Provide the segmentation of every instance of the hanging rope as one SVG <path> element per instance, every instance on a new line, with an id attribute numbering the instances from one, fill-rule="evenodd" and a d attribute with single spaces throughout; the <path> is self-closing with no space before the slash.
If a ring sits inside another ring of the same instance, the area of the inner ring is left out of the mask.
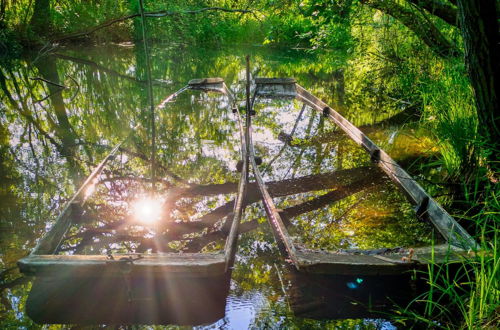
<path id="1" fill-rule="evenodd" d="M 155 108 L 153 98 L 153 92 L 151 74 L 151 69 L 149 53 L 146 36 L 146 24 L 144 10 L 143 0 L 139 0 L 140 12 L 141 20 L 142 34 L 146 64 L 146 68 L 148 92 L 148 98 L 150 109 L 151 131 L 151 166 L 150 170 L 151 172 L 152 192 L 156 191 L 156 156 L 155 158 L 156 150 L 156 138 L 155 115 Z"/>

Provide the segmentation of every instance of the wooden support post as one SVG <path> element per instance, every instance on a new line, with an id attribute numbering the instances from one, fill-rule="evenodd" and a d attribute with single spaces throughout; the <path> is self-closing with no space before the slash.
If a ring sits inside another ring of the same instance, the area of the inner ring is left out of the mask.
<path id="1" fill-rule="evenodd" d="M 416 207 L 415 210 L 416 215 L 420 218 L 423 218 L 427 212 L 427 211 L 429 204 L 430 198 L 427 196 L 426 195 Z"/>
<path id="2" fill-rule="evenodd" d="M 374 163 L 379 163 L 380 161 L 380 149 L 374 149 L 370 151 L 370 160 Z"/>

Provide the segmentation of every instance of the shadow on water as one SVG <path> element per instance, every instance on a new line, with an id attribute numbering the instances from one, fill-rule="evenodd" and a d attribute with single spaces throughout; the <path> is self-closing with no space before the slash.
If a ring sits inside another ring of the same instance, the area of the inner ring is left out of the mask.
<path id="1" fill-rule="evenodd" d="M 230 281 L 230 275 L 216 277 L 196 278 L 179 278 L 137 277 L 132 275 L 124 274 L 123 278 L 82 277 L 77 274 L 66 274 L 62 276 L 35 279 L 27 301 L 26 308 L 27 315 L 36 322 L 40 324 L 54 323 L 59 324 L 158 324 L 196 325 L 213 323 L 224 317 Z"/>
<path id="2" fill-rule="evenodd" d="M 27 254 L 46 230 L 83 177 L 127 131 L 131 122 L 148 124 L 144 59 L 140 47 L 107 46 L 87 49 L 63 49 L 45 58 L 20 60 L 0 67 L 1 107 L 0 117 L 1 187 L 0 236 L 1 326 L 36 326 L 32 323 L 131 324 L 210 324 L 228 328 L 332 326 L 330 319 L 359 318 L 348 325 L 365 324 L 364 318 L 385 317 L 372 309 L 388 309 L 392 301 L 403 302 L 417 293 L 409 277 L 396 278 L 308 276 L 287 271 L 280 281 L 274 265 L 282 263 L 261 206 L 256 184 L 249 185 L 248 205 L 242 225 L 237 258 L 231 277 L 203 278 L 139 278 L 130 273 L 117 278 L 83 278 L 77 274 L 61 274 L 53 279 L 37 278 L 31 283 L 15 270 L 16 261 Z M 148 129 L 139 129 L 98 184 L 96 194 L 86 206 L 86 214 L 68 234 L 60 249 L 59 254 L 88 254 L 220 251 L 227 233 L 222 219 L 231 211 L 237 182 L 238 140 L 235 122 L 219 111 L 225 101 L 221 98 L 203 94 L 185 94 L 158 114 L 158 160 L 161 192 L 170 196 L 172 207 L 165 225 L 157 233 L 128 222 L 127 203 L 148 184 Z M 294 103 L 260 102 L 254 122 L 256 148 L 263 161 L 262 168 L 269 189 L 287 220 L 297 244 L 310 248 L 333 250 L 355 248 L 371 249 L 429 243 L 432 234 L 427 225 L 410 217 L 411 208 L 389 182 L 377 175 L 370 176 L 370 159 L 355 145 L 317 114 Z M 252 53 L 254 76 L 293 76 L 304 86 L 342 111 L 399 161 L 408 164 L 419 157 L 432 156 L 425 134 L 411 126 L 415 116 L 407 109 L 389 107 L 380 115 L 380 103 L 368 105 L 364 113 L 350 113 L 349 101 L 363 97 L 344 87 L 354 83 L 351 68 L 339 68 L 332 54 L 320 55 L 260 48 L 215 50 L 194 48 L 178 49 L 155 47 L 152 52 L 155 104 L 193 78 L 222 76 L 239 101 L 243 99 L 243 54 Z"/>
<path id="3" fill-rule="evenodd" d="M 157 324 L 198 325 L 216 323 L 225 318 L 226 310 L 228 301 L 235 300 L 228 297 L 230 289 L 230 276 L 201 278 L 196 280 L 183 278 L 138 278 L 134 277 L 119 279 L 93 278 L 83 278 L 75 275 L 52 278 L 39 278 L 35 280 L 28 297 L 26 308 L 27 315 L 39 324 Z M 283 283 L 287 303 L 294 317 L 325 321 L 329 320 L 350 319 L 383 318 L 388 317 L 395 305 L 404 306 L 421 293 L 425 283 L 415 278 L 415 274 L 395 276 L 337 276 L 300 273 L 286 266 L 286 270 L 280 279 Z"/>
<path id="4" fill-rule="evenodd" d="M 351 276 L 313 275 L 291 271 L 283 277 L 290 283 L 287 289 L 287 296 L 291 309 L 296 316 L 320 320 L 325 319 L 348 319 L 371 318 L 383 318 L 389 316 L 395 305 L 405 306 L 415 297 L 419 294 L 418 289 L 423 284 L 413 279 L 411 275 L 391 276 Z"/>

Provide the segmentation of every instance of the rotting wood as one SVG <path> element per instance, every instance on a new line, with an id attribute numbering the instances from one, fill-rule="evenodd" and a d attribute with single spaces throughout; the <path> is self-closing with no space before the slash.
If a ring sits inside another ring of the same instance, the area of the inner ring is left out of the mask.
<path id="1" fill-rule="evenodd" d="M 378 186 L 376 185 L 386 178 L 381 175 L 377 175 L 365 179 L 361 179 L 347 185 L 336 186 L 335 190 L 319 196 L 315 198 L 279 211 L 284 224 L 288 227 L 292 225 L 288 219 L 317 209 L 333 202 L 338 201 L 350 195 L 363 190 L 370 190 Z M 83 237 L 83 242 L 72 248 L 75 253 L 88 244 L 90 239 L 99 236 L 99 241 L 97 246 L 102 246 L 113 242 L 118 234 L 121 240 L 126 240 L 139 242 L 141 246 L 156 249 L 156 244 L 153 238 L 146 239 L 142 236 L 131 236 L 126 234 L 126 232 L 121 232 L 116 228 L 127 221 L 118 221 L 117 225 L 112 224 L 99 228 L 90 229 L 72 237 Z M 203 247 L 212 242 L 226 238 L 229 231 L 225 224 L 232 222 L 227 220 L 222 228 L 214 231 L 209 230 L 208 234 L 195 238 L 183 238 L 177 230 L 174 235 L 171 231 L 162 237 L 167 241 L 178 240 L 189 240 L 188 244 L 183 248 L 183 252 L 195 252 L 200 251 Z M 256 229 L 259 223 L 257 219 L 239 224 L 239 234 Z M 115 232 L 114 237 L 103 237 L 102 234 Z M 230 219 L 234 216 L 228 211 L 225 219 Z M 144 252 L 146 249 L 136 249 L 137 252 Z M 181 223 L 186 228 L 191 223 Z M 236 243 L 231 245 L 236 249 Z M 199 226 L 194 228 L 202 230 Z M 66 249 L 67 252 L 72 249 Z M 92 246 L 96 249 L 96 245 Z"/>
<path id="2" fill-rule="evenodd" d="M 208 84 L 220 84 L 224 83 L 224 79 L 219 77 L 215 77 L 213 78 L 199 78 L 190 80 L 188 83 L 189 86 L 210 85 Z"/>
<path id="3" fill-rule="evenodd" d="M 264 85 L 271 84 L 269 85 L 282 84 L 295 84 L 296 82 L 295 78 L 274 78 L 260 77 L 256 77 L 254 81 L 256 85 Z"/>
<path id="4" fill-rule="evenodd" d="M 123 275 L 124 267 L 131 270 L 137 275 L 141 274 L 146 276 L 155 274 L 160 275 L 167 273 L 175 273 L 184 276 L 209 276 L 221 275 L 225 273 L 225 259 L 223 253 L 163 253 L 165 254 L 144 255 L 130 263 L 126 260 L 137 255 L 125 254 L 119 254 L 113 255 L 113 261 L 108 256 L 100 255 L 34 255 L 21 259 L 18 263 L 20 271 L 28 275 L 42 276 L 59 275 L 66 273 L 74 275 L 98 277 L 103 276 L 114 276 L 119 277 Z M 127 264 L 133 267 L 128 268 Z"/>
<path id="5" fill-rule="evenodd" d="M 240 175 L 236 199 L 234 205 L 232 221 L 229 233 L 226 240 L 224 252 L 225 260 L 225 269 L 227 272 L 234 263 L 236 253 L 240 222 L 244 211 L 247 191 L 248 179 L 248 167 L 249 163 L 248 144 L 249 142 L 245 133 L 241 118 L 241 115 L 236 103 L 235 99 L 223 81 L 223 90 L 229 99 L 228 106 L 228 110 L 234 113 L 237 119 L 240 137 L 242 169 Z"/>
<path id="6" fill-rule="evenodd" d="M 296 82 L 294 78 L 255 78 L 256 90 L 256 95 L 264 96 L 270 98 L 294 98 L 296 94 L 295 88 Z"/>
<path id="7" fill-rule="evenodd" d="M 286 252 L 288 256 L 297 269 L 300 270 L 300 268 L 296 253 L 296 249 L 285 225 L 268 191 L 255 161 L 255 152 L 252 139 L 252 129 L 251 125 L 247 125 L 246 129 L 249 142 L 249 150 L 250 158 L 254 173 L 261 195 L 265 210 L 273 232 L 282 251 Z"/>
<path id="8" fill-rule="evenodd" d="M 330 189 L 336 188 L 339 184 L 345 184 L 349 183 L 351 178 L 361 178 L 382 174 L 380 171 L 372 171 L 377 168 L 373 166 L 363 166 L 361 167 L 338 170 L 331 172 L 308 175 L 291 179 L 286 179 L 279 181 L 272 181 L 266 182 L 270 195 L 274 197 L 291 195 L 311 191 Z M 237 183 L 229 182 L 230 183 L 203 185 L 193 185 L 187 188 L 172 188 L 169 192 L 169 196 L 173 196 L 172 200 L 182 198 L 189 198 L 199 196 L 209 196 L 221 194 L 228 194 L 237 192 Z M 251 196 L 259 197 L 257 182 L 252 182 L 248 184 L 248 191 Z"/>
<path id="9" fill-rule="evenodd" d="M 451 246 L 447 244 L 414 248 L 414 255 L 410 262 L 404 259 L 408 253 L 408 249 L 403 249 L 399 252 L 375 254 L 364 254 L 362 250 L 358 253 L 334 253 L 317 250 L 298 249 L 297 256 L 301 271 L 312 273 L 319 273 L 337 275 L 349 275 L 353 274 L 362 275 L 396 275 L 414 269 L 424 269 L 430 264 L 440 264 L 446 262 L 459 263 L 469 256 L 468 252 L 462 249 Z"/>
<path id="10" fill-rule="evenodd" d="M 217 92 L 225 94 L 226 91 L 224 87 L 224 79 L 222 78 L 202 78 L 200 79 L 193 79 L 188 82 L 188 85 L 190 89 L 195 90 L 199 90 L 207 92 L 210 91 Z"/>

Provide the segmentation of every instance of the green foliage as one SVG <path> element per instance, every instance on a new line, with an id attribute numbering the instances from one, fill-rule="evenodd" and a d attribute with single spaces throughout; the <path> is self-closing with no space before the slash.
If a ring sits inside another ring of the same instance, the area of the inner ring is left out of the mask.
<path id="1" fill-rule="evenodd" d="M 16 38 L 15 33 L 9 29 L 5 26 L 4 22 L 0 21 L 0 61 L 4 61 L 13 58 L 18 57 L 21 51 L 21 46 Z"/>
<path id="2" fill-rule="evenodd" d="M 471 207 L 470 211 L 456 210 L 465 223 L 476 223 L 481 248 L 474 259 L 464 261 L 461 273 L 450 272 L 452 265 L 434 266 L 429 271 L 430 293 L 417 299 L 427 307 L 423 313 L 409 307 L 403 316 L 432 326 L 457 324 L 463 320 L 465 326 L 499 326 L 495 314 L 500 299 L 498 291 L 498 188 L 484 178 L 494 181 L 496 176 L 484 162 L 484 154 L 492 152 L 477 137 L 477 117 L 472 93 L 462 60 L 437 58 L 413 33 L 393 18 L 349 0 L 320 1 L 231 0 L 145 1 L 146 11 L 168 10 L 178 12 L 214 6 L 253 10 L 254 14 L 211 12 L 147 19 L 148 40 L 159 42 L 152 50 L 153 77 L 164 80 L 155 85 L 155 102 L 159 103 L 165 93 L 181 87 L 188 79 L 204 76 L 223 76 L 242 99 L 243 91 L 239 86 L 243 55 L 251 53 L 256 76 L 294 76 L 303 85 L 334 106 L 398 160 L 421 157 L 423 165 L 416 170 L 423 177 L 432 170 L 436 178 L 469 183 L 461 192 Z M 72 165 L 87 167 L 101 157 L 109 145 L 125 134 L 131 122 L 147 123 L 145 83 L 145 60 L 142 47 L 123 44 L 121 48 L 107 47 L 85 50 L 68 48 L 63 51 L 78 60 L 36 58 L 35 62 L 9 63 L 1 68 L 4 78 L 0 104 L 2 239 L 2 266 L 10 266 L 34 244 L 35 237 L 43 233 L 63 201 L 74 189 Z M 158 114 L 159 141 L 158 160 L 172 171 L 197 183 L 208 184 L 236 181 L 238 176 L 227 163 L 235 163 L 238 156 L 236 140 L 227 137 L 234 128 L 234 122 L 214 111 L 222 99 L 201 96 L 194 98 L 183 96 L 172 107 L 175 111 Z M 429 241 L 430 230 L 414 219 L 409 205 L 403 204 L 397 192 L 387 190 L 367 195 L 353 210 L 348 207 L 361 197 L 355 195 L 338 203 L 293 219 L 298 229 L 298 239 L 315 248 L 398 246 L 408 244 L 417 237 L 422 244 Z M 138 1 L 51 1 L 50 26 L 45 35 L 35 35 L 29 24 L 33 11 L 33 0 L 7 1 L 7 11 L 0 24 L 0 52 L 16 57 L 22 46 L 43 37 L 43 41 L 90 28 L 108 20 L 138 12 Z M 289 148 L 268 175 L 279 180 L 281 166 L 292 176 L 306 175 L 324 170 L 344 169 L 368 163 L 366 156 L 349 144 L 317 115 L 307 113 L 300 131 L 293 139 L 296 148 Z M 255 241 L 273 242 L 269 230 L 259 230 L 243 237 L 242 254 L 257 258 L 234 272 L 240 290 L 251 290 L 272 285 L 272 291 L 280 290 L 269 266 L 271 260 L 261 261 L 265 254 L 253 252 Z M 137 19 L 124 21 L 93 33 L 82 40 L 96 42 L 121 42 L 142 39 Z M 275 121 L 283 115 L 284 104 L 257 104 L 256 131 L 276 136 L 290 128 Z M 278 295 L 272 292 L 273 308 L 261 313 L 262 326 L 276 324 L 284 313 L 289 316 L 286 326 L 313 327 L 313 321 L 292 319 Z M 30 77 L 43 76 L 41 68 L 49 66 L 67 88 L 62 91 L 63 107 L 55 109 L 56 97 L 41 81 L 32 81 Z M 404 111 L 412 112 L 419 123 L 375 125 Z M 459 31 L 429 15 L 429 19 L 449 39 L 460 45 Z M 281 208 L 317 197 L 323 191 L 280 199 Z M 136 150 L 147 150 L 147 129 L 140 129 L 134 138 Z M 3 326 L 33 326 L 27 321 L 18 321 L 14 312 L 10 311 Z M 147 166 L 135 159 L 127 169 L 147 175 Z M 68 118 L 70 139 L 64 139 L 61 115 Z M 64 154 L 54 145 L 67 143 L 72 138 L 76 144 L 66 146 L 73 154 Z M 258 150 L 264 155 L 275 156 L 273 147 L 262 143 Z M 253 208 L 247 211 L 252 218 L 264 220 L 262 209 Z M 324 326 L 359 326 L 358 322 L 320 323 Z M 242 44 L 275 46 L 281 50 L 246 48 Z M 225 160 L 217 156 L 217 149 L 233 150 Z M 25 296 L 29 286 L 22 286 L 13 295 Z M 435 184 L 425 182 L 435 193 L 443 193 Z M 308 48 L 306 53 L 291 52 L 288 48 Z M 204 208 L 216 207 L 216 200 L 207 200 Z M 219 50 L 228 44 L 239 44 L 238 48 Z M 190 47 L 204 42 L 209 48 Z M 183 218 L 196 213 L 193 206 Z M 458 312 L 462 320 L 453 317 Z"/>
<path id="3" fill-rule="evenodd" d="M 406 307 L 398 311 L 399 321 L 406 326 L 415 324 L 439 328 L 449 328 L 452 324 L 466 329 L 487 328 L 499 328 L 500 320 L 498 313 L 500 306 L 500 248 L 499 241 L 500 195 L 497 187 L 489 187 L 481 211 L 466 219 L 476 223 L 477 231 L 476 235 L 479 245 L 477 250 L 471 251 L 468 257 L 463 260 L 461 264 L 447 264 L 441 265 L 431 264 L 425 276 L 429 287 L 428 291 L 416 299 Z M 419 306 L 424 307 L 422 312 Z"/>
<path id="4" fill-rule="evenodd" d="M 218 44 L 229 43 L 257 43 L 303 47 L 345 49 L 352 48 L 353 40 L 350 35 L 350 16 L 352 1 L 334 1 L 331 6 L 318 1 L 300 2 L 293 0 L 286 6 L 279 2 L 269 0 L 253 1 L 247 0 L 238 2 L 223 0 L 214 1 L 192 0 L 190 1 L 175 1 L 145 2 L 145 12 L 166 11 L 182 13 L 187 10 L 195 10 L 208 7 L 219 7 L 231 9 L 249 9 L 254 13 L 229 13 L 218 11 L 209 11 L 199 14 L 183 14 L 157 18 L 148 18 L 149 34 L 151 39 L 184 43 L 192 42 Z M 52 2 L 47 20 L 47 28 L 34 34 L 29 24 L 33 13 L 32 1 L 25 0 L 7 3 L 6 26 L 12 31 L 14 36 L 21 40 L 53 39 L 76 32 L 85 31 L 104 22 L 138 12 L 138 1 L 68 1 Z M 118 42 L 141 38 L 138 26 L 139 17 L 114 24 L 109 27 L 95 32 L 82 38 L 96 42 L 114 41 Z"/>
<path id="5" fill-rule="evenodd" d="M 462 63 L 436 63 L 431 77 L 423 87 L 422 92 L 424 122 L 435 135 L 440 145 L 440 152 L 442 156 L 442 163 L 451 178 L 456 178 L 465 173 L 470 173 L 478 165 L 477 142 L 477 127 L 478 121 L 471 88 L 465 73 L 465 69 Z"/>

